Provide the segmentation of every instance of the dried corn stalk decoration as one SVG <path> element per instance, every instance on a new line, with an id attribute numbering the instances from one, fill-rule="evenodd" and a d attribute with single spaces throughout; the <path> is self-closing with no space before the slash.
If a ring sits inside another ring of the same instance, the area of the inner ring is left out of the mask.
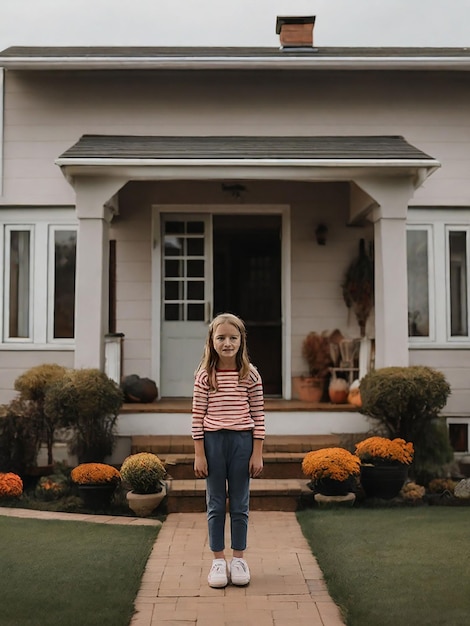
<path id="1" fill-rule="evenodd" d="M 353 310 L 360 328 L 360 336 L 365 338 L 365 333 L 366 324 L 374 303 L 374 269 L 371 255 L 366 252 L 364 239 L 360 239 L 359 246 L 359 255 L 350 265 L 346 273 L 342 288 L 344 301 L 349 310 Z"/>

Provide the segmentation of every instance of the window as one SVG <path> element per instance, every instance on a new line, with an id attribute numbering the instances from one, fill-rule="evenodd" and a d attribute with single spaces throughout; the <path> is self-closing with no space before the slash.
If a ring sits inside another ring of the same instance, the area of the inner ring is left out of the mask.
<path id="1" fill-rule="evenodd" d="M 2 209 L 1 234 L 2 252 L 0 260 L 3 279 L 1 287 L 3 294 L 2 344 L 29 344 L 38 345 L 64 343 L 72 344 L 74 336 L 76 253 L 77 229 L 73 211 L 63 211 L 25 210 L 17 211 Z"/>
<path id="2" fill-rule="evenodd" d="M 470 210 L 434 210 L 422 211 L 410 209 L 407 233 L 408 320 L 410 342 L 415 344 L 426 343 L 445 345 L 466 344 L 470 341 L 469 325 L 469 297 L 470 291 L 469 276 L 470 272 L 469 259 Z M 420 215 L 423 219 L 422 223 L 418 223 Z"/>

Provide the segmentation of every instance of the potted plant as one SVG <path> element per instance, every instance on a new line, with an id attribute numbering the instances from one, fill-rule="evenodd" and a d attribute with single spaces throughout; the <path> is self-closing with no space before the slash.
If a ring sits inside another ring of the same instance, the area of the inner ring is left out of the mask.
<path id="1" fill-rule="evenodd" d="M 445 475 L 445 465 L 453 460 L 453 451 L 450 443 L 445 420 L 440 415 L 440 411 L 445 405 L 450 392 L 450 386 L 442 373 L 432 368 L 421 366 L 380 368 L 365 375 L 360 381 L 360 390 L 362 405 L 360 412 L 372 418 L 375 423 L 386 429 L 387 435 L 391 438 L 400 438 L 413 443 L 414 455 L 412 471 L 414 479 L 420 484 L 426 485 L 432 478 Z"/>
<path id="2" fill-rule="evenodd" d="M 13 498 L 20 497 L 23 492 L 23 483 L 20 477 L 16 474 L 11 472 L 5 473 L 0 473 L 0 498 Z"/>
<path id="3" fill-rule="evenodd" d="M 345 495 L 353 490 L 354 478 L 360 474 L 360 459 L 344 448 L 332 447 L 309 452 L 305 456 L 302 462 L 302 472 L 311 479 L 310 487 L 314 490 L 325 495 Z"/>
<path id="4" fill-rule="evenodd" d="M 320 334 L 312 330 L 304 339 L 302 345 L 302 354 L 307 364 L 309 376 L 300 376 L 295 382 L 296 388 L 295 390 L 301 400 L 313 402 L 320 402 L 325 392 L 325 385 L 332 363 L 329 338 L 324 334 Z"/>
<path id="5" fill-rule="evenodd" d="M 95 510 L 102 509 L 109 505 L 114 494 L 115 490 L 121 479 L 120 472 L 114 467 L 108 464 L 98 463 L 83 463 L 75 467 L 71 472 L 71 478 L 72 482 L 78 485 L 79 494 L 83 501 L 86 507 Z"/>
<path id="6" fill-rule="evenodd" d="M 360 474 L 361 478 L 361 484 L 367 497 L 377 497 L 385 499 L 390 499 L 397 496 L 404 484 L 407 477 L 407 469 L 413 460 L 414 451 L 413 444 L 400 438 L 390 439 L 378 436 L 372 436 L 356 444 L 356 454 L 361 462 Z"/>
<path id="7" fill-rule="evenodd" d="M 126 496 L 130 507 L 138 516 L 148 516 L 160 503 L 166 495 L 166 486 L 163 479 L 166 474 L 166 468 L 158 456 L 152 453 L 143 452 L 131 455 L 124 460 L 121 466 L 121 477 L 124 482 L 130 489 Z"/>
<path id="8" fill-rule="evenodd" d="M 111 455 L 114 448 L 116 423 L 123 400 L 123 394 L 119 386 L 104 373 L 97 369 L 85 369 L 69 369 L 63 378 L 49 387 L 46 393 L 44 407 L 47 415 L 65 427 L 70 427 L 72 431 L 71 452 L 77 455 L 79 462 L 103 462 L 106 457 Z"/>

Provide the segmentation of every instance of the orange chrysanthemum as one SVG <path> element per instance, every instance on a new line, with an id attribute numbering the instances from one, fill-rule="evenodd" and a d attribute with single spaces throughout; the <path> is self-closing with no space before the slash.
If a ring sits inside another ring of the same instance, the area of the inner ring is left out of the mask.
<path id="1" fill-rule="evenodd" d="M 22 495 L 23 489 L 23 483 L 20 477 L 16 474 L 9 472 L 7 473 L 0 473 L 0 497 L 18 497 Z"/>
<path id="2" fill-rule="evenodd" d="M 413 459 L 414 451 L 413 444 L 402 439 L 398 438 L 392 440 L 384 437 L 370 437 L 356 444 L 356 454 L 363 463 L 395 463 L 410 464 Z"/>
<path id="3" fill-rule="evenodd" d="M 78 484 L 92 484 L 115 483 L 120 480 L 120 472 L 111 465 L 99 463 L 85 463 L 79 465 L 72 470 L 71 475 L 72 481 Z"/>
<path id="4" fill-rule="evenodd" d="M 307 453 L 302 462 L 302 470 L 305 475 L 310 477 L 314 482 L 324 478 L 328 478 L 340 481 L 344 481 L 360 473 L 360 462 L 359 458 L 343 448 L 334 447 L 317 450 Z"/>

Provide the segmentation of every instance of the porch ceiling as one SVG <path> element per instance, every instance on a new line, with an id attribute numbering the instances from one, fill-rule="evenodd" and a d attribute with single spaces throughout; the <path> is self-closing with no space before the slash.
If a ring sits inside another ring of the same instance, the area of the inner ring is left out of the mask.
<path id="1" fill-rule="evenodd" d="M 220 179 L 228 176 L 252 179 L 316 180 L 353 180 L 356 176 L 368 173 L 384 176 L 408 176 L 414 179 L 416 187 L 440 165 L 438 161 L 410 144 L 401 136 L 318 136 L 314 137 L 296 136 L 146 136 L 84 135 L 55 161 L 72 184 L 77 176 L 107 176 L 126 178 L 130 180 L 184 179 Z"/>

